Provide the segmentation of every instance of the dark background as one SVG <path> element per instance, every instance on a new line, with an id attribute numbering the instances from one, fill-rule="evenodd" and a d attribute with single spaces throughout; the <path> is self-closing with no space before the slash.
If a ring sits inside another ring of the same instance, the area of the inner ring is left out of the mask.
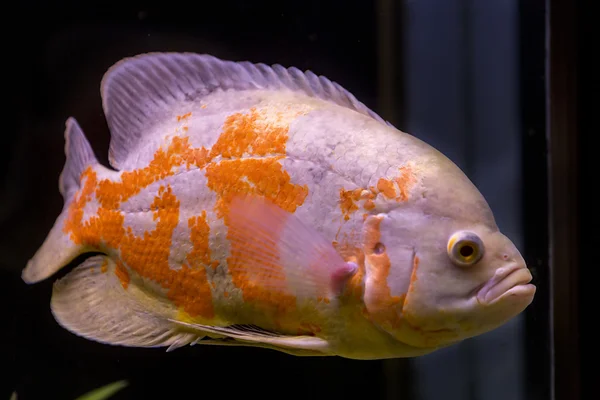
<path id="1" fill-rule="evenodd" d="M 142 2 L 28 2 L 3 15 L 5 122 L 1 134 L 0 180 L 0 304 L 2 308 L 0 398 L 16 390 L 20 399 L 70 399 L 99 386 L 123 378 L 131 384 L 113 399 L 258 396 L 265 398 L 421 398 L 414 388 L 411 364 L 404 359 L 390 365 L 380 361 L 355 361 L 336 358 L 295 358 L 269 350 L 202 346 L 184 348 L 168 354 L 162 349 L 150 350 L 107 346 L 76 337 L 54 322 L 48 306 L 53 279 L 30 287 L 21 282 L 20 271 L 40 245 L 62 207 L 57 181 L 64 162 L 63 133 L 65 119 L 72 115 L 78 119 L 101 162 L 107 163 L 109 135 L 101 107 L 99 84 L 106 69 L 123 57 L 150 51 L 186 51 L 209 53 L 225 59 L 257 61 L 309 69 L 339 82 L 363 102 L 401 129 L 409 122 L 404 101 L 403 60 L 398 50 L 382 58 L 380 46 L 382 2 L 355 0 L 280 2 L 222 0 L 214 2 L 171 2 L 155 9 Z M 567 67 L 554 78 L 563 85 L 552 86 L 547 76 L 545 44 L 546 7 L 543 1 L 524 1 L 520 7 L 520 78 L 522 149 L 524 256 L 528 262 L 548 266 L 550 228 L 579 239 L 565 249 L 580 255 L 577 264 L 566 266 L 568 282 L 555 282 L 561 296 L 553 300 L 560 307 L 551 308 L 551 273 L 547 267 L 536 273 L 539 295 L 525 316 L 527 400 L 551 398 L 551 331 L 559 338 L 559 393 L 579 394 L 579 317 L 577 306 L 585 284 L 578 273 L 578 264 L 591 263 L 591 250 L 597 241 L 581 232 L 598 226 L 593 220 L 590 186 L 582 174 L 591 172 L 591 134 L 599 124 L 592 120 L 591 103 L 582 100 L 585 92 L 592 96 L 591 65 L 582 61 L 591 51 L 591 41 L 583 22 L 590 15 L 566 2 L 552 1 L 565 17 L 556 21 L 565 40 L 554 62 Z M 577 202 L 574 206 L 567 197 L 553 201 L 570 211 L 560 218 L 549 219 L 551 198 L 558 195 L 547 186 L 559 176 L 553 187 L 563 188 L 566 180 Z M 386 33 L 395 36 L 397 48 L 403 43 L 402 7 L 391 7 L 391 29 Z M 563 120 L 547 119 L 548 91 L 557 97 L 552 113 Z M 555 135 L 567 144 L 552 148 L 547 139 Z M 554 327 L 549 322 L 554 309 L 560 313 L 555 319 L 566 325 Z M 551 148 L 558 154 L 551 160 L 546 157 Z M 395 67 L 381 66 L 381 58 Z"/>

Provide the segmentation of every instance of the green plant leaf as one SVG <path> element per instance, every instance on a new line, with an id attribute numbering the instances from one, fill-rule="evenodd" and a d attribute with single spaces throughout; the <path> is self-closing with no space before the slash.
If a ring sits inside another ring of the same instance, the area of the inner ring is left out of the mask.
<path id="1" fill-rule="evenodd" d="M 120 381 L 114 382 L 99 388 L 93 390 L 79 397 L 74 400 L 102 400 L 106 399 L 110 397 L 114 394 L 128 385 L 128 381 L 122 380 Z"/>

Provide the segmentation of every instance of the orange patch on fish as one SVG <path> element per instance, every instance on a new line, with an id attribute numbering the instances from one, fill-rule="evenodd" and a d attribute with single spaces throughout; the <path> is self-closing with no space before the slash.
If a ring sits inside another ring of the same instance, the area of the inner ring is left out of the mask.
<path id="1" fill-rule="evenodd" d="M 232 226 L 229 220 L 229 207 L 234 195 L 243 194 L 262 196 L 287 212 L 294 213 L 297 207 L 303 204 L 308 192 L 308 186 L 292 184 L 290 175 L 282 168 L 280 160 L 285 157 L 290 121 L 304 112 L 292 110 L 287 110 L 281 113 L 267 113 L 252 109 L 246 114 L 235 114 L 227 118 L 223 130 L 223 134 L 211 150 L 210 156 L 221 154 L 224 159 L 219 162 L 209 164 L 206 169 L 208 187 L 218 195 L 215 210 L 217 216 L 223 219 L 228 229 L 227 237 L 230 241 L 230 256 L 227 260 L 229 274 L 235 287 L 239 288 L 245 303 L 258 307 L 261 313 L 279 329 L 292 329 L 293 321 L 288 319 L 297 311 L 295 295 L 286 290 L 284 267 L 277 262 L 263 268 L 251 268 L 254 263 L 265 267 L 264 260 L 261 256 L 252 257 L 251 253 L 277 255 L 279 250 L 276 243 L 267 238 L 250 250 L 242 238 L 247 237 L 248 232 L 237 232 Z M 270 227 L 276 232 L 282 230 L 284 221 L 280 221 L 281 225 Z M 239 158 L 245 155 L 264 158 Z M 235 229 L 246 229 L 240 226 Z M 277 260 L 277 256 L 269 258 Z M 237 236 L 241 241 L 235 240 Z"/>
<path id="2" fill-rule="evenodd" d="M 206 272 L 205 267 L 210 266 L 215 269 L 219 262 L 211 259 L 210 255 L 209 242 L 210 227 L 207 221 L 207 214 L 204 209 L 200 215 L 195 217 L 188 218 L 188 226 L 190 230 L 190 239 L 193 246 L 192 250 L 188 253 L 184 264 L 178 274 L 183 276 L 181 281 L 190 282 L 190 284 L 182 286 L 181 290 L 172 293 L 171 297 L 176 304 L 187 304 L 186 312 L 191 316 L 199 316 L 210 319 L 214 317 L 214 312 L 212 300 L 212 294 Z"/>
<path id="3" fill-rule="evenodd" d="M 297 206 L 302 204 L 308 193 L 307 187 L 292 184 L 288 174 L 277 161 L 281 157 L 262 159 L 248 159 L 224 160 L 217 164 L 210 164 L 207 168 L 208 187 L 217 193 L 217 203 L 215 209 L 218 217 L 223 218 L 226 226 L 230 226 L 228 211 L 229 205 L 234 195 L 240 193 L 263 195 L 288 212 L 294 212 Z M 227 260 L 228 268 L 233 284 L 242 290 L 242 295 L 245 302 L 254 303 L 266 310 L 270 310 L 278 314 L 295 308 L 295 296 L 282 292 L 274 291 L 264 287 L 267 281 L 280 281 L 285 279 L 282 265 L 270 265 L 270 271 L 263 274 L 255 274 L 249 275 L 247 271 L 247 262 L 261 262 L 260 259 L 254 260 L 247 258 L 248 249 L 242 244 L 233 241 L 230 249 L 231 255 Z M 265 240 L 262 248 L 251 249 L 259 253 L 278 253 L 276 243 Z M 229 231 L 226 238 L 231 239 L 235 232 Z"/>
<path id="4" fill-rule="evenodd" d="M 98 215 L 90 217 L 88 221 L 81 222 L 82 214 L 72 205 L 65 227 L 71 234 L 71 238 L 77 243 L 81 243 L 101 249 L 109 247 L 119 250 L 122 262 L 140 276 L 156 282 L 167 291 L 167 297 L 189 314 L 195 316 L 212 317 L 211 313 L 207 311 L 207 302 L 211 308 L 210 291 L 204 290 L 208 284 L 203 265 L 193 268 L 185 265 L 181 270 L 172 270 L 169 265 L 169 259 L 172 234 L 179 221 L 179 202 L 169 186 L 161 186 L 150 208 L 153 214 L 153 219 L 157 221 L 155 229 L 139 237 L 133 233 L 131 227 L 124 229 L 124 214 L 117 209 L 110 209 L 105 205 L 117 205 L 142 188 L 133 191 L 130 186 L 109 184 L 107 180 L 97 182 L 96 173 L 89 168 L 83 173 L 87 177 L 81 192 L 85 193 L 90 192 L 89 185 L 96 184 L 95 195 L 101 206 L 98 210 Z M 125 268 L 117 269 L 117 274 L 120 278 L 124 277 Z M 121 188 L 122 192 L 114 192 L 115 188 Z M 152 182 L 154 179 L 149 178 L 144 182 Z M 159 158 L 163 155 L 158 150 Z M 154 171 L 160 174 L 165 171 Z"/>
<path id="5" fill-rule="evenodd" d="M 175 168 L 185 164 L 189 168 L 192 163 L 200 168 L 204 167 L 207 161 L 205 149 L 194 149 L 190 147 L 188 138 L 178 136 L 173 138 L 171 143 L 166 150 L 159 148 L 154 155 L 154 157 L 147 167 L 131 171 L 124 171 L 121 175 L 121 181 L 116 181 L 104 180 L 99 182 L 96 197 L 103 208 L 114 210 L 118 209 L 119 204 L 137 194 L 143 189 L 153 183 L 173 175 L 177 172 Z"/>
<path id="6" fill-rule="evenodd" d="M 381 238 L 380 227 L 383 217 L 371 216 L 365 223 L 364 248 L 366 263 L 370 289 L 369 304 L 367 304 L 371 318 L 383 325 L 388 325 L 396 329 L 401 323 L 400 317 L 396 311 L 401 306 L 405 296 L 392 296 L 387 280 L 391 267 L 391 262 L 388 255 L 385 251 L 379 254 L 374 251 Z"/>
<path id="7" fill-rule="evenodd" d="M 386 197 L 389 198 L 393 198 L 396 196 L 396 192 L 392 181 L 390 181 L 384 178 L 380 178 L 377 184 L 377 190 L 381 193 Z"/>
<path id="8" fill-rule="evenodd" d="M 409 198 L 409 191 L 416 182 L 416 178 L 412 168 L 409 166 L 403 166 L 399 168 L 400 175 L 397 176 L 391 179 L 380 178 L 377 185 L 377 189 L 387 198 L 396 200 L 398 202 L 407 201 Z"/>
<path id="9" fill-rule="evenodd" d="M 356 203 L 360 198 L 362 190 L 361 188 L 347 191 L 342 188 L 340 190 L 340 206 L 345 220 L 350 220 L 350 214 L 359 209 Z"/>
<path id="10" fill-rule="evenodd" d="M 370 185 L 369 190 L 361 188 L 350 190 L 340 189 L 340 208 L 345 221 L 349 220 L 352 214 L 360 208 L 358 201 L 363 200 L 362 208 L 366 211 L 370 211 L 376 208 L 374 200 L 380 194 L 387 199 L 392 199 L 397 202 L 408 201 L 410 189 L 416 182 L 415 174 L 410 166 L 404 166 L 399 168 L 400 175 L 391 179 L 380 178 L 377 183 L 376 187 Z"/>
<path id="11" fill-rule="evenodd" d="M 83 209 L 87 202 L 89 202 L 97 184 L 96 174 L 89 166 L 82 174 L 81 179 L 82 187 L 75 196 L 75 200 L 70 204 L 67 218 L 63 228 L 63 232 L 70 235 L 71 240 L 77 244 L 81 244 L 83 241 L 80 235 L 75 235 L 74 233 L 76 229 L 78 229 L 83 219 L 84 209 Z"/>
<path id="12" fill-rule="evenodd" d="M 281 113 L 269 113 L 262 110 L 257 112 L 256 108 L 251 108 L 248 114 L 239 113 L 231 115 L 225 120 L 222 133 L 217 141 L 211 150 L 210 157 L 213 158 L 220 155 L 224 158 L 232 158 L 241 157 L 246 153 L 255 156 L 265 156 L 271 154 L 280 154 L 285 155 L 285 148 L 288 138 L 289 123 Z M 303 114 L 299 112 L 292 116 L 294 117 Z"/>
<path id="13" fill-rule="evenodd" d="M 120 247 L 122 260 L 141 276 L 152 280 L 158 283 L 167 290 L 167 297 L 175 304 L 191 316 L 198 316 L 206 318 L 212 318 L 212 302 L 204 265 L 195 265 L 188 262 L 183 264 L 182 268 L 178 270 L 170 269 L 169 258 L 173 232 L 179 221 L 179 203 L 170 186 L 161 186 L 156 197 L 150 207 L 153 211 L 153 218 L 157 220 L 156 227 L 152 232 L 145 232 L 144 237 L 138 237 L 128 231 L 124 237 Z M 193 243 L 192 257 L 202 251 L 195 248 L 197 243 Z"/>
<path id="14" fill-rule="evenodd" d="M 189 112 L 183 115 L 177 116 L 177 121 L 180 122 L 182 120 L 184 120 L 190 117 L 192 114 L 193 113 Z"/>
<path id="15" fill-rule="evenodd" d="M 191 217 L 188 220 L 188 226 L 190 230 L 190 239 L 193 245 L 193 249 L 187 256 L 187 263 L 193 266 L 201 265 L 210 266 L 214 269 L 213 270 L 217 268 L 219 264 L 217 260 L 212 260 L 210 256 L 209 240 L 210 230 L 207 220 L 207 214 L 205 210 L 203 210 L 201 216 Z"/>
<path id="16" fill-rule="evenodd" d="M 266 263 L 260 254 L 278 254 L 277 244 L 266 239 L 261 245 L 256 245 L 235 241 L 236 236 L 241 233 L 237 229 L 229 231 L 227 236 L 231 243 L 230 251 L 231 255 L 227 260 L 228 268 L 233 284 L 242 291 L 242 295 L 245 302 L 258 306 L 275 317 L 296 309 L 296 297 L 285 290 L 285 275 L 283 266 L 278 263 Z"/>
<path id="17" fill-rule="evenodd" d="M 220 218 L 224 218 L 225 225 L 229 227 L 228 208 L 234 195 L 239 194 L 261 195 L 270 200 L 283 209 L 289 212 L 294 212 L 298 206 L 302 205 L 308 193 L 308 187 L 292 184 L 290 177 L 278 161 L 285 156 L 285 147 L 288 137 L 289 124 L 284 123 L 282 118 L 275 115 L 268 115 L 270 123 L 265 120 L 265 114 L 252 109 L 248 114 L 234 114 L 226 119 L 222 135 L 211 150 L 211 155 L 220 154 L 227 159 L 207 166 L 206 173 L 209 188 L 217 194 L 216 214 Z M 231 255 L 226 261 L 234 285 L 242 290 L 244 301 L 259 303 L 265 308 L 277 311 L 295 307 L 295 297 L 285 293 L 271 291 L 264 288 L 262 280 L 277 280 L 286 279 L 281 265 L 273 265 L 270 272 L 263 276 L 248 276 L 244 263 L 254 261 L 244 258 L 245 249 L 237 248 L 238 244 L 232 243 Z M 265 240 L 263 249 L 254 249 L 259 252 L 277 252 L 276 244 Z M 266 158 L 231 159 L 245 155 L 262 156 Z M 228 237 L 236 233 L 229 232 Z"/>
<path id="18" fill-rule="evenodd" d="M 122 263 L 122 262 L 118 261 L 115 269 L 115 273 L 116 275 L 119 279 L 123 288 L 127 290 L 130 281 L 130 277 L 129 274 L 126 269 Z"/>
<path id="19" fill-rule="evenodd" d="M 227 118 L 223 129 L 223 133 L 211 150 L 210 157 L 220 154 L 226 159 L 216 163 L 209 164 L 206 169 L 208 187 L 218 195 L 215 209 L 217 216 L 224 219 L 225 225 L 229 227 L 228 210 L 233 196 L 237 194 L 247 194 L 263 196 L 290 213 L 303 203 L 308 193 L 308 187 L 293 184 L 289 175 L 278 161 L 285 156 L 285 147 L 288 137 L 289 123 L 285 123 L 285 118 L 275 115 L 267 115 L 252 109 L 246 114 L 235 114 Z M 228 268 L 233 284 L 242 291 L 244 301 L 258 305 L 263 309 L 278 314 L 295 309 L 296 303 L 295 296 L 284 292 L 265 288 L 264 282 L 286 280 L 282 265 L 270 265 L 268 270 L 249 274 L 248 263 L 262 262 L 248 257 L 248 249 L 233 240 L 230 250 L 231 256 L 227 258 Z M 265 239 L 261 248 L 252 249 L 260 254 L 265 252 L 277 254 L 277 244 Z M 253 158 L 241 159 L 245 155 L 266 157 L 259 159 Z M 231 239 L 237 233 L 230 230 L 227 237 Z"/>
<path id="20" fill-rule="evenodd" d="M 227 214 L 228 206 L 234 195 L 241 193 L 245 194 L 260 195 L 272 201 L 288 212 L 294 212 L 297 207 L 303 203 L 308 193 L 308 186 L 293 184 L 289 175 L 278 161 L 284 156 L 277 156 L 263 159 L 246 159 L 224 160 L 218 163 L 212 163 L 207 166 L 206 173 L 209 188 L 217 193 L 218 198 L 215 210 L 219 218 L 224 218 L 225 224 L 228 224 Z"/>
<path id="21" fill-rule="evenodd" d="M 212 293 L 205 269 L 204 265 L 191 266 L 185 262 L 181 269 L 176 271 L 175 278 L 168 293 L 168 297 L 175 305 L 182 305 L 183 310 L 189 315 L 193 317 L 201 317 L 205 319 L 211 319 L 215 317 L 212 299 Z"/>
<path id="22" fill-rule="evenodd" d="M 216 214 L 228 225 L 226 216 L 228 204 L 234 193 L 253 193 L 270 199 L 283 209 L 292 212 L 303 203 L 308 193 L 308 187 L 292 184 L 288 174 L 279 162 L 285 155 L 285 147 L 290 121 L 304 112 L 285 109 L 282 113 L 252 109 L 248 114 L 234 114 L 227 118 L 221 136 L 210 150 L 203 147 L 192 148 L 187 137 L 173 137 L 167 147 L 158 149 L 146 167 L 121 173 L 120 180 L 98 179 L 95 171 L 89 166 L 82 175 L 82 187 L 69 208 L 64 230 L 74 242 L 103 250 L 112 249 L 119 250 L 124 267 L 117 272 L 123 279 L 129 268 L 143 278 L 152 280 L 165 289 L 168 298 L 191 317 L 214 318 L 214 313 L 210 286 L 216 283 L 208 281 L 205 267 L 218 267 L 218 262 L 211 260 L 208 244 L 210 230 L 205 212 L 188 220 L 192 248 L 180 270 L 170 269 L 169 260 L 173 232 L 179 221 L 179 202 L 169 185 L 161 186 L 150 208 L 156 223 L 155 229 L 136 237 L 131 228 L 124 228 L 124 214 L 119 208 L 121 204 L 153 183 L 174 175 L 181 167 L 205 169 L 208 185 L 217 195 Z M 259 304 L 266 310 L 277 311 L 288 310 L 295 307 L 295 297 L 284 293 L 273 293 L 261 286 L 261 279 L 252 281 L 234 272 L 243 260 L 235 258 L 235 248 L 229 261 L 233 267 L 230 272 L 234 285 L 241 289 L 245 300 Z M 84 207 L 92 198 L 93 193 L 99 205 L 97 214 L 83 222 Z M 245 154 L 264 158 L 240 159 Z M 177 118 L 181 120 L 190 117 L 189 113 Z"/>
<path id="23" fill-rule="evenodd" d="M 108 269 L 108 261 L 105 259 L 102 264 L 100 268 L 100 269 L 102 273 L 106 273 Z"/>
<path id="24" fill-rule="evenodd" d="M 408 200 L 409 196 L 409 192 L 412 187 L 416 182 L 416 178 L 414 173 L 411 167 L 407 166 L 399 167 L 401 174 L 394 178 L 399 190 L 399 194 L 396 200 L 399 201 L 404 201 Z"/>

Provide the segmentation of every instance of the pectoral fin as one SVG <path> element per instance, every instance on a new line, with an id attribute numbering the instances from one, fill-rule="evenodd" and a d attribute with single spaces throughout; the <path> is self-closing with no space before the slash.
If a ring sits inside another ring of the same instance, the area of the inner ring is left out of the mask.
<path id="1" fill-rule="evenodd" d="M 273 291 L 280 291 L 294 294 L 297 298 L 334 298 L 341 293 L 345 284 L 358 269 L 357 264 L 345 262 L 330 243 L 318 231 L 304 223 L 295 215 L 284 210 L 272 202 L 262 197 L 250 195 L 239 195 L 234 197 L 230 205 L 228 238 L 232 246 L 232 257 L 228 266 L 230 271 L 244 275 L 245 279 L 253 285 Z"/>

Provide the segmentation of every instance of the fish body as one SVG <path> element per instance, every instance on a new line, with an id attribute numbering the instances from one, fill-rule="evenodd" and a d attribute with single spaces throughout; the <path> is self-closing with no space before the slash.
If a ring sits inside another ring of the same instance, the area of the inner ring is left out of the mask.
<path id="1" fill-rule="evenodd" d="M 334 355 L 362 359 L 418 356 L 496 327 L 525 308 L 533 298 L 531 278 L 516 248 L 498 231 L 486 201 L 459 168 L 432 147 L 391 126 L 338 85 L 323 77 L 277 66 L 223 61 L 207 55 L 156 53 L 123 60 L 108 71 L 102 82 L 103 105 L 111 132 L 110 169 L 98 163 L 78 123 L 70 117 L 65 131 L 67 160 L 58 184 L 66 204 L 49 236 L 22 273 L 24 281 L 32 283 L 48 277 L 79 255 L 91 251 L 104 253 L 88 259 L 55 284 L 50 306 L 60 325 L 91 340 L 130 346 L 167 346 L 171 349 L 191 343 L 265 347 L 297 355 Z M 478 272 L 448 261 L 465 228 L 477 238 L 489 236 L 486 248 L 498 249 Z M 484 295 L 498 289 L 500 280 L 504 286 L 494 297 L 509 300 L 486 305 Z M 487 291 L 472 297 L 474 288 Z M 515 272 L 517 278 L 502 279 Z"/>

